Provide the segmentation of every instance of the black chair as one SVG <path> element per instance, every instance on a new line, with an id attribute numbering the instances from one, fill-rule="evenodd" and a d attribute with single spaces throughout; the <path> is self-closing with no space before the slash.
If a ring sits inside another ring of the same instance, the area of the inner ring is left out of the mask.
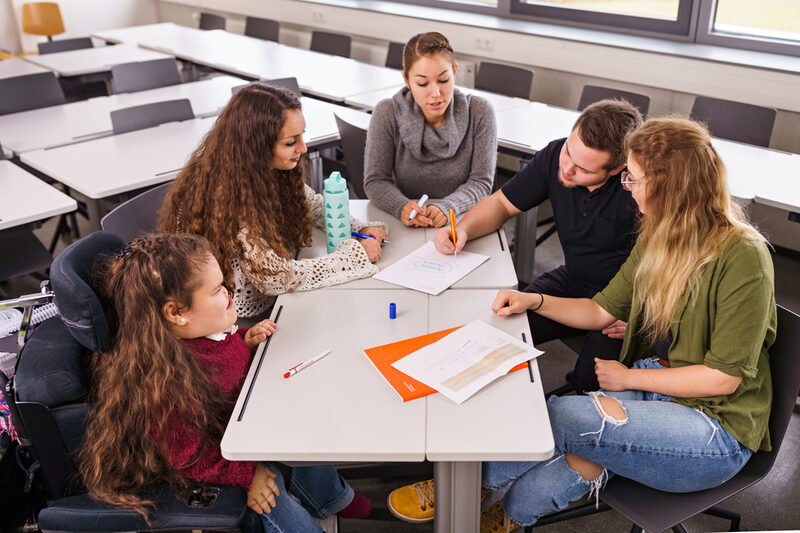
<path id="1" fill-rule="evenodd" d="M 254 515 L 246 512 L 246 490 L 240 487 L 198 487 L 180 498 L 161 486 L 150 493 L 158 502 L 149 527 L 138 513 L 94 502 L 85 494 L 74 461 L 80 447 L 92 445 L 84 442 L 86 418 L 90 406 L 87 402 L 90 378 L 86 371 L 86 359 L 91 352 L 102 352 L 110 340 L 110 333 L 102 306 L 92 287 L 98 256 L 121 251 L 126 244 L 118 237 L 106 232 L 96 232 L 67 247 L 53 262 L 52 281 L 55 297 L 61 316 L 47 320 L 39 325 L 21 351 L 16 374 L 9 382 L 1 375 L 0 381 L 19 430 L 22 446 L 32 459 L 28 474 L 42 485 L 50 504 L 38 514 L 38 525 L 42 531 L 125 531 L 191 529 L 222 530 L 248 529 L 257 524 L 250 521 Z"/>
<path id="2" fill-rule="evenodd" d="M 399 70 L 403 70 L 403 55 L 405 44 L 396 42 L 390 42 L 388 47 L 385 65 L 387 67 Z"/>
<path id="3" fill-rule="evenodd" d="M 475 88 L 508 96 L 522 98 L 528 100 L 530 97 L 534 73 L 532 70 L 506 65 L 490 62 L 481 62 L 478 71 L 475 82 Z"/>
<path id="4" fill-rule="evenodd" d="M 0 79 L 0 115 L 57 105 L 66 103 L 65 95 L 54 73 L 50 72 L 45 72 L 9 78 Z"/>
<path id="5" fill-rule="evenodd" d="M 246 16 L 244 35 L 258 38 L 270 41 L 278 42 L 279 38 L 279 31 L 280 23 L 275 20 Z"/>
<path id="6" fill-rule="evenodd" d="M 593 85 L 585 85 L 582 92 L 578 106 L 578 110 L 582 111 L 591 104 L 604 99 L 610 98 L 624 100 L 636 107 L 643 116 L 647 116 L 651 99 L 649 95 L 618 89 Z"/>
<path id="7" fill-rule="evenodd" d="M 93 48 L 93 43 L 90 37 L 81 37 L 79 38 L 66 39 L 42 42 L 38 43 L 38 51 L 40 55 L 73 50 L 89 48 Z"/>
<path id="8" fill-rule="evenodd" d="M 338 115 L 334 115 L 336 122 L 344 155 L 344 159 L 348 174 L 348 184 L 352 190 L 351 197 L 362 199 L 367 198 L 364 188 L 364 157 L 367 134 L 366 130 L 341 119 Z"/>
<path id="9" fill-rule="evenodd" d="M 351 53 L 351 44 L 352 40 L 350 36 L 342 34 L 315 30 L 312 34 L 310 46 L 310 50 L 323 53 L 349 58 Z"/>
<path id="10" fill-rule="evenodd" d="M 738 531 L 741 518 L 740 514 L 715 507 L 730 497 L 746 489 L 762 479 L 769 473 L 777 457 L 793 412 L 800 386 L 800 316 L 782 307 L 777 305 L 777 338 L 769 351 L 773 396 L 769 427 L 772 450 L 768 452 L 759 451 L 753 455 L 740 472 L 722 485 L 707 490 L 689 493 L 670 493 L 653 489 L 626 478 L 613 477 L 600 493 L 601 506 L 596 510 L 594 502 L 548 515 L 535 525 L 544 525 L 612 508 L 633 522 L 632 533 L 638 533 L 644 530 L 658 532 L 670 529 L 677 532 L 686 532 L 682 522 L 698 514 L 703 513 L 731 520 L 731 531 Z"/>
<path id="11" fill-rule="evenodd" d="M 226 29 L 226 18 L 220 15 L 202 12 L 200 15 L 199 25 L 199 29 L 204 30 Z"/>
<path id="12" fill-rule="evenodd" d="M 182 83 L 182 78 L 176 61 L 171 58 L 166 58 L 147 61 L 126 63 L 113 66 L 111 70 L 111 83 L 114 93 L 121 93 L 136 92 L 156 88 L 174 85 Z"/>
<path id="13" fill-rule="evenodd" d="M 156 126 L 168 122 L 189 120 L 194 118 L 194 116 L 189 99 L 178 99 L 147 104 L 116 110 L 110 113 L 114 135 Z"/>
<path id="14" fill-rule="evenodd" d="M 715 98 L 702 96 L 698 96 L 695 100 L 691 113 L 692 118 L 706 124 L 713 136 L 768 148 L 776 115 L 776 109 Z"/>
<path id="15" fill-rule="evenodd" d="M 150 232 L 155 228 L 157 215 L 169 187 L 172 183 L 165 183 L 146 191 L 118 206 L 102 218 L 101 223 L 103 230 L 113 233 L 121 238 L 126 242 L 130 242 L 142 234 Z"/>

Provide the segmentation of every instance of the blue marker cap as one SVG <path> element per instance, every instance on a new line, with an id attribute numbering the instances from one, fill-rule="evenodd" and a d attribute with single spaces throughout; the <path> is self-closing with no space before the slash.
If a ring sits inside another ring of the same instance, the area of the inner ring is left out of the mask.
<path id="1" fill-rule="evenodd" d="M 391 319 L 395 319 L 396 317 L 396 304 L 394 303 L 390 303 L 389 306 L 389 318 Z"/>

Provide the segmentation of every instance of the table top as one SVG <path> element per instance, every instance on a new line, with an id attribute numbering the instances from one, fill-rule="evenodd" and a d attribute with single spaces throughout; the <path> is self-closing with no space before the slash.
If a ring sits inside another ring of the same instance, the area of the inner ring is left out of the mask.
<path id="1" fill-rule="evenodd" d="M 784 209 L 800 209 L 800 186 L 794 185 L 800 177 L 800 156 L 784 152 L 713 137 L 712 144 L 717 150 L 726 166 L 728 186 L 733 197 L 746 202 L 756 201 Z"/>
<path id="2" fill-rule="evenodd" d="M 784 154 L 780 159 L 782 167 L 771 172 L 768 180 L 764 180 L 759 182 L 754 200 L 758 203 L 794 212 L 800 212 L 800 154 Z"/>
<path id="3" fill-rule="evenodd" d="M 124 44 L 110 46 L 104 46 L 67 51 L 42 55 L 32 55 L 24 57 L 25 61 L 54 72 L 60 76 L 74 76 L 108 71 L 115 65 L 131 62 L 136 62 L 167 58 L 173 56 Z"/>
<path id="4" fill-rule="evenodd" d="M 520 98 L 507 96 L 477 89 L 466 87 L 458 86 L 459 90 L 466 94 L 474 95 L 482 97 L 486 99 L 491 103 L 495 113 L 527 105 L 531 101 Z M 390 98 L 403 86 L 402 81 L 395 86 L 362 93 L 347 97 L 344 102 L 351 106 L 372 110 L 382 99 Z"/>
<path id="5" fill-rule="evenodd" d="M 0 79 L 20 76 L 44 72 L 48 72 L 49 70 L 38 66 L 19 58 L 13 58 L 11 59 L 0 60 Z"/>
<path id="6" fill-rule="evenodd" d="M 77 206 L 76 201 L 23 169 L 6 160 L 0 160 L 0 189 L 3 193 L 0 197 L 0 231 L 76 210 Z"/>
<path id="7" fill-rule="evenodd" d="M 33 150 L 77 143 L 98 137 L 112 134 L 110 112 L 118 109 L 162 101 L 189 98 L 196 117 L 215 116 L 231 97 L 231 88 L 247 83 L 240 78 L 224 75 L 199 81 L 137 92 L 118 94 L 81 101 L 0 116 L 0 131 L 5 132 L 0 140 L 5 147 L 18 154 Z"/>
<path id="8" fill-rule="evenodd" d="M 580 113 L 576 111 L 552 106 L 537 102 L 530 103 L 497 112 L 497 128 L 498 146 L 529 154 L 533 154 L 545 147 L 552 140 L 567 137 Z"/>

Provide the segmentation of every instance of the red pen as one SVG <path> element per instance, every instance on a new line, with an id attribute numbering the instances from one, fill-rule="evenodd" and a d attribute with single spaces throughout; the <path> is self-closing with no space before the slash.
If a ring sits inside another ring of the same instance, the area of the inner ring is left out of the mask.
<path id="1" fill-rule="evenodd" d="M 288 378 L 293 375 L 318 361 L 330 353 L 332 352 L 331 348 L 321 353 L 309 360 L 305 362 L 298 364 L 291 368 L 285 373 L 283 375 L 284 378 Z"/>

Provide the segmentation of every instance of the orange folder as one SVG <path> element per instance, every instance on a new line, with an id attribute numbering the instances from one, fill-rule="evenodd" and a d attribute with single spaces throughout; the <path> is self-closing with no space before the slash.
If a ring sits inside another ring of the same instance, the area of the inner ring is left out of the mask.
<path id="1" fill-rule="evenodd" d="M 462 326 L 448 329 L 364 350 L 365 355 L 386 381 L 404 402 L 426 396 L 438 391 L 414 379 L 392 366 L 393 363 L 422 348 L 439 340 Z M 527 361 L 512 368 L 509 372 L 527 367 Z"/>

